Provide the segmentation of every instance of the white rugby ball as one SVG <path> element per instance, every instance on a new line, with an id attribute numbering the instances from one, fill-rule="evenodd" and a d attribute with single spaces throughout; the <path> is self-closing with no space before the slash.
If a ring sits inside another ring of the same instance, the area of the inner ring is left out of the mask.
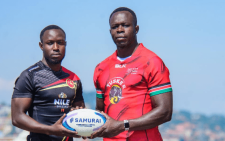
<path id="1" fill-rule="evenodd" d="M 63 120 L 62 125 L 66 128 L 73 131 L 77 131 L 79 136 L 84 136 L 88 137 L 89 136 L 94 132 L 100 128 L 101 126 L 105 124 L 106 120 L 106 118 L 99 112 L 94 110 L 88 109 L 77 109 L 79 110 L 74 110 L 68 113 L 67 114 L 66 116 Z"/>

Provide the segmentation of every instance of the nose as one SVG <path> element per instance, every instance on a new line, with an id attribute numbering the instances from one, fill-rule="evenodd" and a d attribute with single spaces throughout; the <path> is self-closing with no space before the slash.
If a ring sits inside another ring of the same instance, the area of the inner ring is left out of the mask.
<path id="1" fill-rule="evenodd" d="M 59 47 L 57 43 L 55 41 L 53 45 L 53 50 L 59 50 Z"/>
<path id="2" fill-rule="evenodd" d="M 124 32 L 124 27 L 122 25 L 118 25 L 120 26 L 116 29 L 118 29 L 117 32 L 120 33 Z"/>

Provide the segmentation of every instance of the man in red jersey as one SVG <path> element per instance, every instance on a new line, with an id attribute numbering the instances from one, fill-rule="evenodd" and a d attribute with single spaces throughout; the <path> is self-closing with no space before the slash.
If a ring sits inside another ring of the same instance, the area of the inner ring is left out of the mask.
<path id="1" fill-rule="evenodd" d="M 172 110 L 172 90 L 169 77 L 169 71 L 163 62 L 155 53 L 144 47 L 142 43 L 138 44 L 136 35 L 139 29 L 135 13 L 127 7 L 121 7 L 114 10 L 110 16 L 109 22 L 110 24 L 110 31 L 112 38 L 118 48 L 113 54 L 97 65 L 94 74 L 94 82 L 97 92 L 96 97 L 97 100 L 96 109 L 105 112 L 101 112 L 106 116 L 107 121 L 99 130 L 92 134 L 91 138 L 99 137 L 103 137 L 105 141 L 162 141 L 162 138 L 158 130 L 158 125 L 171 120 Z"/>

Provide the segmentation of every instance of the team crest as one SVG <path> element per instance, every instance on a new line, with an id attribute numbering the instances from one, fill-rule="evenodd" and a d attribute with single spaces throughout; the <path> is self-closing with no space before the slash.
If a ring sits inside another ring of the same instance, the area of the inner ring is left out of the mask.
<path id="1" fill-rule="evenodd" d="M 71 88 L 75 88 L 75 86 L 74 82 L 70 79 L 68 79 L 70 78 L 66 79 L 66 84 Z"/>
<path id="2" fill-rule="evenodd" d="M 123 78 L 117 77 L 116 77 L 112 79 L 108 82 L 107 87 L 110 87 L 109 98 L 109 99 L 112 104 L 116 104 L 117 103 L 123 98 L 122 95 L 122 89 L 126 88 L 125 82 L 124 82 Z"/>
<path id="3" fill-rule="evenodd" d="M 60 98 L 67 98 L 67 95 L 65 93 L 61 92 L 58 96 Z"/>

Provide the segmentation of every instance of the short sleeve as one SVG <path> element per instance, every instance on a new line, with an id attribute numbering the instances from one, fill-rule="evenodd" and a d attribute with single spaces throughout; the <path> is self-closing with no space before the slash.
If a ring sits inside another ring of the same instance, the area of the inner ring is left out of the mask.
<path id="1" fill-rule="evenodd" d="M 152 96 L 172 91 L 172 89 L 169 77 L 169 71 L 168 69 L 163 62 L 157 55 L 149 60 L 149 63 L 147 69 L 147 73 L 148 79 L 147 77 L 148 85 L 148 93 Z"/>
<path id="2" fill-rule="evenodd" d="M 102 89 L 100 88 L 99 77 L 101 72 L 101 68 L 100 70 L 99 65 L 97 65 L 94 72 L 94 76 L 93 79 L 96 90 L 96 97 L 98 98 L 102 98 L 100 99 L 104 98 L 104 93 Z"/>
<path id="3" fill-rule="evenodd" d="M 76 92 L 76 97 L 74 101 L 75 102 L 76 102 L 84 100 L 83 98 L 83 94 L 82 85 L 81 81 L 79 79 L 78 83 L 77 87 L 78 85 Z"/>
<path id="4" fill-rule="evenodd" d="M 23 72 L 22 72 L 20 76 L 19 76 L 15 82 L 15 85 L 13 93 L 12 98 L 31 98 L 33 97 L 33 93 L 34 89 L 32 86 L 32 80 L 31 73 L 27 72 L 29 71 L 25 71 Z"/>

